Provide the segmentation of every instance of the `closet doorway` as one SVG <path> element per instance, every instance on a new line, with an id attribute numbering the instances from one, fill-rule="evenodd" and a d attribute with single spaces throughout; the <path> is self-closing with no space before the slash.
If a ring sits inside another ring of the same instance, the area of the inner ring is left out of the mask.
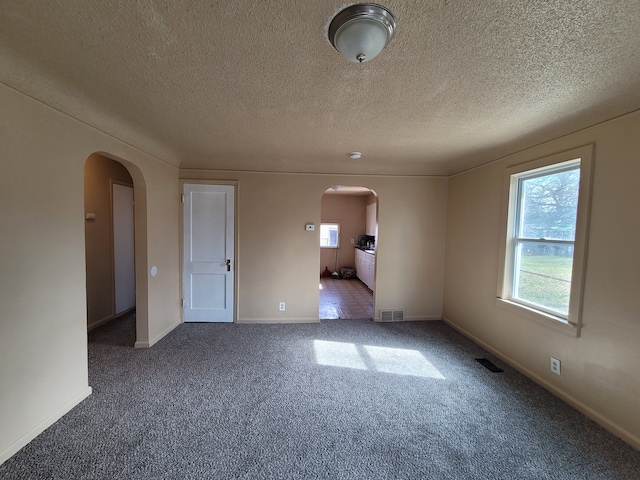
<path id="1" fill-rule="evenodd" d="M 320 249 L 319 316 L 320 320 L 359 319 L 373 319 L 375 310 L 374 302 L 375 280 L 375 250 L 377 238 L 377 195 L 367 187 L 336 185 L 326 190 L 321 197 Z"/>

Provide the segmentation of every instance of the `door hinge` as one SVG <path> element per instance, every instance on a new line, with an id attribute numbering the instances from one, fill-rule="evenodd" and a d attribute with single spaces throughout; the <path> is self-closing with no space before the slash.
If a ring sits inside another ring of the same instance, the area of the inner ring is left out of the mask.
<path id="1" fill-rule="evenodd" d="M 186 299 L 183 298 L 181 301 L 181 305 L 182 307 L 186 307 L 187 306 L 187 302 Z"/>
<path id="2" fill-rule="evenodd" d="M 181 194 L 181 203 L 184 204 L 185 202 L 185 195 L 183 194 Z"/>

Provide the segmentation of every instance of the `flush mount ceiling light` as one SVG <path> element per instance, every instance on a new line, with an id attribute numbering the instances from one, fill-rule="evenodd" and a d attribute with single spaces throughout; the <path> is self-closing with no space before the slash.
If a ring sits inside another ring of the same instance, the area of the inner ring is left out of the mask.
<path id="1" fill-rule="evenodd" d="M 355 63 L 361 63 L 369 61 L 376 57 L 386 46 L 390 42 L 394 35 L 396 27 L 396 21 L 390 11 L 380 5 L 367 3 L 352 5 L 344 9 L 334 16 L 329 26 L 328 33 L 328 38 L 331 44 L 348 60 Z"/>
<path id="2" fill-rule="evenodd" d="M 362 153 L 360 152 L 351 152 L 349 155 L 351 159 L 360 159 L 362 157 Z"/>

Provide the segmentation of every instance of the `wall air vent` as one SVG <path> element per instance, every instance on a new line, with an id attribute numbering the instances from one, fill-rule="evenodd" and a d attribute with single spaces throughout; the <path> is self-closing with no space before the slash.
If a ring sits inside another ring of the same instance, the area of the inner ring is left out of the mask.
<path id="1" fill-rule="evenodd" d="M 404 310 L 380 310 L 380 318 L 381 322 L 393 322 L 404 321 Z"/>

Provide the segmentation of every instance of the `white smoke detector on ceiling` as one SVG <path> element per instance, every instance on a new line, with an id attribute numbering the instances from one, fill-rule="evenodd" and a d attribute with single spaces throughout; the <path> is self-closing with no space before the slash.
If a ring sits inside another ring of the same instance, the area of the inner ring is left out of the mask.
<path id="1" fill-rule="evenodd" d="M 360 159 L 362 157 L 362 153 L 360 152 L 351 152 L 349 155 L 351 159 Z"/>

